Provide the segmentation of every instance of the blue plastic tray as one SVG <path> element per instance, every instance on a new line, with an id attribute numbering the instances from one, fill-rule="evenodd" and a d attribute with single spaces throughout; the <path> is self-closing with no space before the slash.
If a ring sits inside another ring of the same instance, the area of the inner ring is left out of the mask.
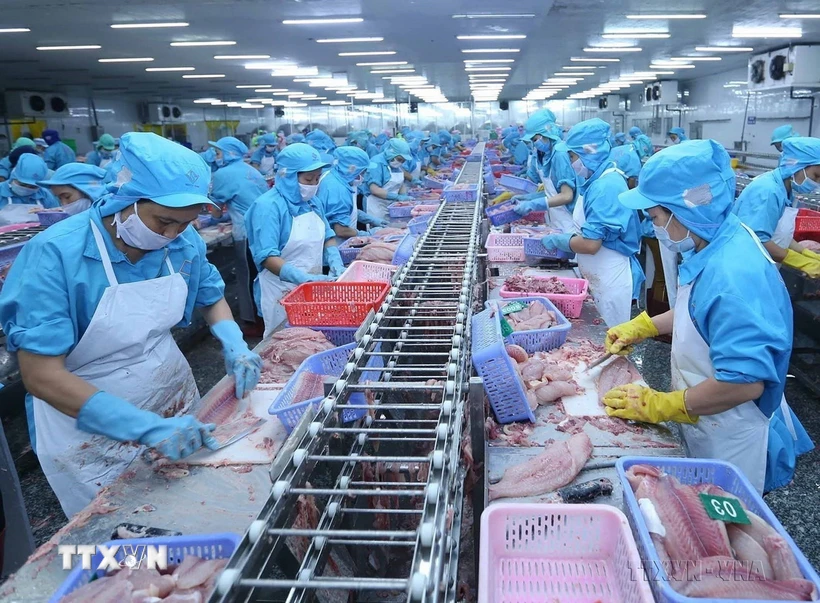
<path id="1" fill-rule="evenodd" d="M 490 206 L 485 209 L 485 213 L 493 226 L 501 226 L 521 219 L 521 216 L 515 212 L 513 208 L 517 205 L 511 200 L 507 201 Z"/>
<path id="2" fill-rule="evenodd" d="M 688 598 L 678 593 L 671 587 L 655 548 L 633 491 L 626 477 L 626 472 L 632 465 L 641 464 L 656 467 L 675 477 L 683 484 L 711 483 L 738 497 L 748 509 L 763 519 L 785 539 L 794 554 L 805 579 L 812 581 L 820 591 L 820 577 L 747 478 L 732 464 L 717 460 L 705 459 L 656 457 L 623 457 L 616 462 L 616 470 L 623 488 L 624 509 L 629 520 L 645 568 L 657 569 L 650 583 L 655 599 L 658 603 L 727 603 L 727 599 Z"/>
<path id="3" fill-rule="evenodd" d="M 424 176 L 422 181 L 426 188 L 440 190 L 444 188 L 447 182 L 437 180 L 429 176 Z"/>
<path id="4" fill-rule="evenodd" d="M 539 185 L 525 178 L 522 178 L 508 174 L 503 174 L 500 178 L 500 182 L 501 186 L 511 191 L 523 194 L 531 193 L 536 191 Z"/>
<path id="5" fill-rule="evenodd" d="M 562 250 L 548 251 L 543 245 L 540 238 L 524 238 L 524 252 L 526 256 L 551 259 L 567 260 L 575 257 L 575 253 L 568 253 Z"/>
<path id="6" fill-rule="evenodd" d="M 403 237 L 397 248 L 392 261 L 392 265 L 397 265 L 397 266 L 406 264 L 412 254 L 418 236 L 409 233 Z"/>
<path id="7" fill-rule="evenodd" d="M 505 350 L 505 342 L 501 334 L 500 323 L 490 310 L 486 310 L 473 316 L 471 325 L 472 329 L 471 341 L 473 365 L 483 380 L 485 391 L 498 422 L 506 424 L 510 422 L 528 420 L 535 423 L 535 417 L 528 404 L 521 379 L 512 360 Z"/>
<path id="8" fill-rule="evenodd" d="M 396 203 L 393 203 L 388 206 L 388 214 L 390 218 L 398 219 L 399 218 L 407 218 L 411 217 L 412 210 L 416 203 L 409 205 L 404 204 L 396 207 Z M 401 203 L 407 203 L 406 201 Z"/>
<path id="9" fill-rule="evenodd" d="M 559 347 L 565 343 L 572 324 L 557 308 L 550 300 L 544 297 L 528 297 L 511 300 L 492 300 L 485 303 L 485 307 L 496 309 L 496 318 L 499 322 L 500 328 L 500 312 L 507 304 L 515 301 L 540 303 L 549 311 L 554 312 L 558 321 L 558 325 L 547 329 L 539 329 L 513 332 L 505 338 L 505 343 L 517 345 L 523 348 L 530 354 L 537 352 L 545 352 Z"/>
<path id="10" fill-rule="evenodd" d="M 445 202 L 475 202 L 478 198 L 478 185 L 471 185 L 471 187 L 467 189 L 453 189 L 454 184 L 444 188 L 443 197 Z"/>
<path id="11" fill-rule="evenodd" d="M 408 228 L 410 233 L 415 235 L 419 235 L 423 233 L 427 230 L 429 223 L 432 218 L 434 214 L 426 214 L 411 219 L 408 224 Z"/>
<path id="12" fill-rule="evenodd" d="M 194 555 L 206 559 L 230 558 L 241 540 L 242 536 L 231 533 L 217 533 L 215 534 L 205 534 L 116 540 L 103 543 L 107 546 L 120 545 L 120 549 L 115 556 L 121 563 L 127 555 L 122 546 L 149 545 L 168 545 L 168 567 L 176 566 L 188 555 Z M 71 572 L 57 591 L 50 598 L 49 603 L 58 603 L 60 599 L 88 583 L 93 575 L 98 573 L 100 578 L 104 572 L 93 570 L 83 570 L 81 566 L 77 566 Z M 97 567 L 104 557 L 97 552 L 91 559 L 91 567 Z"/>
<path id="13" fill-rule="evenodd" d="M 336 346 L 343 346 L 351 343 L 355 341 L 355 334 L 359 327 L 334 327 L 318 326 L 316 327 L 306 327 L 320 332 L 325 336 L 328 341 Z"/>
<path id="14" fill-rule="evenodd" d="M 359 247 L 355 248 L 349 246 L 349 238 L 337 246 L 344 265 L 348 265 L 352 262 L 356 260 L 364 247 Z"/>

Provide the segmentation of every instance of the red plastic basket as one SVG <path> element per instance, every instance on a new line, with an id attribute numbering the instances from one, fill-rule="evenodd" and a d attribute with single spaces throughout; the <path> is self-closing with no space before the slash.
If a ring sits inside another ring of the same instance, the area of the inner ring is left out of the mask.
<path id="1" fill-rule="evenodd" d="M 281 302 L 287 314 L 289 323 L 293 326 L 337 326 L 350 327 L 359 326 L 366 318 L 371 309 L 376 310 L 384 300 L 390 288 L 389 283 L 363 282 L 311 282 L 300 285 L 284 297 Z"/>
<path id="2" fill-rule="evenodd" d="M 808 209 L 800 208 L 795 221 L 795 226 L 794 239 L 798 242 L 802 240 L 810 240 L 820 242 L 820 212 Z"/>
<path id="3" fill-rule="evenodd" d="M 567 287 L 571 294 L 547 294 L 535 292 L 517 292 L 507 291 L 506 284 L 501 287 L 499 294 L 503 298 L 538 297 L 545 297 L 554 303 L 561 313 L 568 318 L 579 318 L 581 314 L 583 303 L 588 294 L 588 281 L 585 279 L 580 279 L 560 277 L 555 277 Z M 542 277 L 546 280 L 552 277 Z"/>

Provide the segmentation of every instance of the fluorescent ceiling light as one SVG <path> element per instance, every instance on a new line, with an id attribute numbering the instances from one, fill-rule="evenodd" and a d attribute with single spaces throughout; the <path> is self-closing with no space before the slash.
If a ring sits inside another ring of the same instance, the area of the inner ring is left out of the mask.
<path id="1" fill-rule="evenodd" d="M 624 52 L 638 52 L 642 51 L 642 47 L 624 46 L 603 46 L 599 47 L 588 47 L 583 49 L 584 52 L 595 53 Z"/>
<path id="2" fill-rule="evenodd" d="M 795 14 L 781 14 L 778 16 L 782 19 L 820 19 L 820 13 L 799 13 Z"/>
<path id="3" fill-rule="evenodd" d="M 2 28 L 1 30 L 0 28 L 0 33 L 24 33 L 32 31 L 28 28 Z"/>
<path id="4" fill-rule="evenodd" d="M 701 52 L 752 52 L 754 49 L 751 47 L 741 47 L 719 46 L 697 46 L 694 50 Z"/>
<path id="5" fill-rule="evenodd" d="M 356 43 L 377 42 L 381 42 L 385 39 L 382 37 L 361 37 L 357 38 L 339 38 L 323 39 L 315 40 L 319 43 Z"/>
<path id="6" fill-rule="evenodd" d="M 604 39 L 667 39 L 671 37 L 671 35 L 667 33 L 648 33 L 624 32 L 622 33 L 606 33 L 601 36 Z"/>
<path id="7" fill-rule="evenodd" d="M 136 57 L 134 58 L 112 58 L 98 59 L 98 62 L 103 63 L 119 63 L 142 62 L 151 62 L 155 59 L 148 57 Z"/>
<path id="8" fill-rule="evenodd" d="M 273 96 L 287 96 L 292 93 L 291 92 L 287 90 L 283 90 L 281 91 L 272 93 Z"/>
<path id="9" fill-rule="evenodd" d="M 203 41 L 181 42 L 171 42 L 169 46 L 176 47 L 189 47 L 212 46 L 230 46 L 238 44 L 236 41 L 222 40 L 224 41 Z"/>
<path id="10" fill-rule="evenodd" d="M 241 108 L 246 109 L 259 109 L 264 108 L 264 105 L 256 104 L 245 104 L 241 105 Z"/>
<path id="11" fill-rule="evenodd" d="M 595 75 L 596 71 L 584 70 L 573 69 L 571 70 L 557 72 L 553 75 L 560 76 L 567 76 L 580 75 L 584 76 Z M 567 69 L 566 67 L 562 69 Z"/>
<path id="12" fill-rule="evenodd" d="M 215 102 L 221 102 L 220 99 L 212 98 L 200 98 L 202 99 L 197 99 L 193 101 L 196 104 L 211 104 Z"/>
<path id="13" fill-rule="evenodd" d="M 189 71 L 193 71 L 196 69 L 193 67 L 153 67 L 151 68 L 146 68 L 145 71 L 148 72 L 166 72 Z"/>
<path id="14" fill-rule="evenodd" d="M 370 62 L 356 63 L 356 66 L 362 67 L 373 66 L 379 66 L 402 65 L 406 65 L 409 63 L 406 61 L 387 61 L 385 62 Z"/>
<path id="15" fill-rule="evenodd" d="M 474 84 L 497 83 L 506 83 L 506 80 L 500 79 L 486 79 L 488 80 L 480 79 L 471 79 L 469 84 Z"/>
<path id="16" fill-rule="evenodd" d="M 341 57 L 356 56 L 370 56 L 391 55 L 395 55 L 397 51 L 367 51 L 363 52 L 343 52 L 337 54 Z"/>
<path id="17" fill-rule="evenodd" d="M 290 68 L 294 69 L 298 67 L 298 64 L 287 62 L 256 62 L 252 63 L 248 63 L 244 65 L 245 69 L 252 70 L 261 70 L 286 69 Z"/>
<path id="18" fill-rule="evenodd" d="M 474 64 L 495 63 L 514 63 L 514 59 L 481 59 L 471 60 L 469 59 L 464 61 L 465 64 Z"/>
<path id="19" fill-rule="evenodd" d="M 181 76 L 185 79 L 211 79 L 222 78 L 226 77 L 225 74 L 189 74 Z"/>
<path id="20" fill-rule="evenodd" d="M 633 15 L 626 15 L 627 19 L 640 20 L 653 20 L 676 19 L 706 19 L 706 14 L 635 14 Z"/>
<path id="21" fill-rule="evenodd" d="M 190 23 L 184 22 L 158 22 L 154 23 L 123 23 L 111 24 L 110 27 L 114 29 L 130 29 L 153 28 L 165 28 L 184 27 L 188 27 Z"/>
<path id="22" fill-rule="evenodd" d="M 514 48 L 486 48 L 484 49 L 462 49 L 462 53 L 468 54 L 491 53 L 516 53 L 520 52 L 520 49 Z"/>
<path id="23" fill-rule="evenodd" d="M 392 103 L 396 102 L 391 99 L 383 98 L 376 98 L 371 100 L 372 103 L 383 103 L 381 104 L 388 103 Z"/>
<path id="24" fill-rule="evenodd" d="M 92 50 L 101 49 L 101 45 L 71 45 L 67 46 L 40 46 L 36 47 L 36 50 L 41 51 L 50 51 L 73 50 Z"/>
<path id="25" fill-rule="evenodd" d="M 325 84 L 333 81 L 333 78 L 329 76 L 325 77 L 317 77 L 295 78 L 292 80 L 296 83 L 310 83 Z"/>
<path id="26" fill-rule="evenodd" d="M 289 107 L 307 107 L 308 105 L 308 103 L 303 103 L 293 102 L 295 103 L 290 103 L 284 106 Z"/>
<path id="27" fill-rule="evenodd" d="M 655 69 L 657 68 L 662 69 L 675 69 L 673 70 L 682 69 L 694 69 L 696 65 L 677 63 L 662 63 L 654 62 L 650 64 L 650 68 Z"/>
<path id="28" fill-rule="evenodd" d="M 239 89 L 250 89 L 265 88 L 269 89 L 272 88 L 272 85 L 237 85 L 236 88 Z"/>
<path id="29" fill-rule="evenodd" d="M 416 69 L 412 68 L 400 68 L 398 69 L 379 69 L 370 71 L 371 74 L 377 74 L 398 73 L 414 73 Z"/>
<path id="30" fill-rule="evenodd" d="M 329 101 L 322 101 L 321 104 L 339 106 L 348 104 L 348 101 L 340 100 L 331 100 Z"/>
<path id="31" fill-rule="evenodd" d="M 530 13 L 484 13 L 482 14 L 456 14 L 452 15 L 452 19 L 481 19 L 490 18 L 494 19 L 511 18 L 533 18 L 537 15 Z"/>
<path id="32" fill-rule="evenodd" d="M 569 60 L 572 62 L 588 62 L 595 63 L 618 62 L 621 60 L 618 58 L 586 58 L 574 57 Z"/>
<path id="33" fill-rule="evenodd" d="M 268 103 L 272 101 L 272 99 L 262 98 L 250 98 L 245 100 L 246 103 Z"/>
<path id="34" fill-rule="evenodd" d="M 719 61 L 723 59 L 720 57 L 673 57 L 668 60 L 674 63 L 681 62 L 708 62 Z"/>
<path id="35" fill-rule="evenodd" d="M 501 35 L 460 35 L 455 37 L 460 40 L 488 40 L 513 39 L 525 39 L 527 36 L 523 34 L 503 34 Z"/>
<path id="36" fill-rule="evenodd" d="M 732 34 L 732 38 L 798 38 L 802 37 L 802 29 L 798 27 L 750 27 L 734 26 Z"/>
<path id="37" fill-rule="evenodd" d="M 469 72 L 486 71 L 510 71 L 512 67 L 465 67 L 465 71 Z"/>
<path id="38" fill-rule="evenodd" d="M 216 60 L 260 60 L 269 59 L 271 55 L 266 55 L 217 55 L 213 57 Z"/>
<path id="39" fill-rule="evenodd" d="M 312 19 L 297 19 L 283 20 L 282 23 L 286 25 L 299 25 L 322 24 L 333 24 L 356 23 L 360 23 L 365 20 L 362 18 L 316 18 Z"/>

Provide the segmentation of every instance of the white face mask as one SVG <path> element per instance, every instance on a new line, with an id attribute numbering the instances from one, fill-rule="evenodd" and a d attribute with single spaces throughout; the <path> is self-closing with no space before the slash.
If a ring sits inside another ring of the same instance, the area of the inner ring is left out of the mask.
<path id="1" fill-rule="evenodd" d="M 582 162 L 580 158 L 579 158 L 571 164 L 571 166 L 577 175 L 582 178 L 588 178 L 590 175 L 590 171 Z"/>
<path id="2" fill-rule="evenodd" d="M 70 203 L 66 205 L 61 206 L 60 210 L 71 216 L 75 215 L 90 208 L 91 204 L 91 200 L 86 198 L 81 198 Z"/>
<path id="3" fill-rule="evenodd" d="M 307 202 L 315 196 L 318 189 L 319 185 L 307 185 L 300 183 L 299 184 L 300 193 L 302 201 Z"/>
<path id="4" fill-rule="evenodd" d="M 123 240 L 129 246 L 146 251 L 151 251 L 160 249 L 164 247 L 174 239 L 157 233 L 147 227 L 139 217 L 137 211 L 137 205 L 135 202 L 134 207 L 134 213 L 127 218 L 123 223 L 121 220 L 121 212 L 117 212 L 112 223 L 116 225 L 117 232 L 117 236 Z"/>
<path id="5" fill-rule="evenodd" d="M 389 162 L 390 167 L 395 168 L 393 169 L 398 169 L 402 167 L 402 163 L 398 160 L 395 159 Z"/>

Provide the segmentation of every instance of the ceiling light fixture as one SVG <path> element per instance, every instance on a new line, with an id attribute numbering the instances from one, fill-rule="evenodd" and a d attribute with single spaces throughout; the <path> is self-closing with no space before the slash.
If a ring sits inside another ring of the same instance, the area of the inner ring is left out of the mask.
<path id="1" fill-rule="evenodd" d="M 398 73 L 414 73 L 416 69 L 412 68 L 401 68 L 399 69 L 379 69 L 370 71 L 371 74 L 377 74 Z"/>
<path id="2" fill-rule="evenodd" d="M 195 67 L 153 67 L 144 69 L 147 72 L 166 72 L 189 71 L 195 71 Z"/>
<path id="3" fill-rule="evenodd" d="M 464 63 L 470 65 L 476 64 L 493 63 L 513 63 L 516 61 L 513 59 L 477 59 L 473 60 L 469 59 L 464 61 Z"/>
<path id="4" fill-rule="evenodd" d="M 212 98 L 200 98 L 202 99 L 197 99 L 193 101 L 196 104 L 211 104 L 215 102 L 221 102 L 220 99 Z"/>
<path id="5" fill-rule="evenodd" d="M 36 47 L 36 50 L 41 51 L 51 51 L 74 50 L 94 50 L 101 49 L 101 45 L 74 45 L 70 46 L 40 46 Z"/>
<path id="6" fill-rule="evenodd" d="M 697 66 L 690 64 L 679 63 L 659 62 L 653 62 L 649 65 L 651 69 L 693 69 Z"/>
<path id="7" fill-rule="evenodd" d="M 298 67 L 286 69 L 276 69 L 272 71 L 270 75 L 273 77 L 290 77 L 292 78 L 298 76 L 314 76 L 318 75 L 318 67 L 312 67 Z"/>
<path id="8" fill-rule="evenodd" d="M 584 52 L 595 53 L 624 52 L 642 52 L 642 47 L 624 46 L 601 46 L 599 47 L 588 47 L 583 49 Z"/>
<path id="9" fill-rule="evenodd" d="M 0 28 L 0 34 L 5 33 L 24 33 L 32 31 L 28 28 Z"/>
<path id="10" fill-rule="evenodd" d="M 272 85 L 237 85 L 236 88 L 239 89 L 250 89 L 265 88 L 269 89 L 272 88 Z"/>
<path id="11" fill-rule="evenodd" d="M 385 62 L 370 62 L 356 63 L 356 66 L 362 67 L 373 66 L 408 65 L 408 61 L 387 61 Z"/>
<path id="12" fill-rule="evenodd" d="M 512 18 L 534 18 L 536 15 L 532 13 L 484 13 L 482 14 L 456 14 L 452 15 L 452 19 L 480 19 L 491 18 L 495 19 Z"/>
<path id="13" fill-rule="evenodd" d="M 574 57 L 569 60 L 572 62 L 579 62 L 602 63 L 609 63 L 620 62 L 620 58 L 588 58 Z"/>
<path id="14" fill-rule="evenodd" d="M 155 23 L 123 23 L 111 24 L 110 27 L 114 29 L 131 29 L 154 28 L 165 28 L 184 27 L 188 27 L 190 23 L 184 22 L 159 22 Z"/>
<path id="15" fill-rule="evenodd" d="M 798 38 L 802 37 L 802 29 L 798 27 L 752 27 L 734 26 L 732 34 L 732 38 Z"/>
<path id="16" fill-rule="evenodd" d="M 493 53 L 516 53 L 520 52 L 520 49 L 514 48 L 486 48 L 484 49 L 462 49 L 461 52 L 465 54 Z"/>
<path id="17" fill-rule="evenodd" d="M 602 39 L 626 39 L 630 38 L 635 39 L 667 39 L 672 36 L 668 33 L 641 33 L 632 31 L 634 32 L 606 33 L 601 35 Z"/>
<path id="18" fill-rule="evenodd" d="M 465 67 L 465 71 L 469 72 L 488 71 L 509 71 L 513 68 L 509 67 Z"/>
<path id="19" fill-rule="evenodd" d="M 258 60 L 271 59 L 270 55 L 266 55 L 262 54 L 263 55 L 215 55 L 213 58 L 216 60 Z"/>
<path id="20" fill-rule="evenodd" d="M 348 104 L 348 101 L 340 100 L 332 100 L 328 101 L 322 101 L 321 104 L 336 106 L 339 106 Z"/>
<path id="21" fill-rule="evenodd" d="M 704 14 L 632 14 L 625 17 L 632 20 L 657 20 L 672 19 L 676 20 L 695 19 L 704 19 L 708 16 Z"/>
<path id="22" fill-rule="evenodd" d="M 103 63 L 118 63 L 141 62 L 151 62 L 155 59 L 148 57 L 136 57 L 134 58 L 114 58 L 98 59 L 98 62 Z"/>
<path id="23" fill-rule="evenodd" d="M 523 34 L 502 34 L 500 35 L 460 35 L 455 37 L 460 40 L 490 40 L 513 39 L 525 39 L 527 36 Z"/>
<path id="24" fill-rule="evenodd" d="M 382 37 L 361 37 L 357 38 L 341 38 L 321 39 L 315 41 L 318 43 L 360 43 L 377 42 L 381 42 L 385 39 Z"/>
<path id="25" fill-rule="evenodd" d="M 720 61 L 723 59 L 720 57 L 672 57 L 668 60 L 674 63 L 681 62 L 687 63 L 690 62 L 709 62 Z"/>
<path id="26" fill-rule="evenodd" d="M 169 46 L 176 47 L 195 47 L 218 46 L 229 46 L 236 45 L 237 41 L 223 40 L 221 41 L 200 41 L 178 42 L 171 42 Z"/>
<path id="27" fill-rule="evenodd" d="M 283 20 L 281 24 L 290 25 L 300 25 L 323 24 L 333 24 L 356 23 L 360 23 L 365 20 L 362 18 L 316 18 L 312 19 L 295 19 Z"/>
<path id="28" fill-rule="evenodd" d="M 185 79 L 211 79 L 222 78 L 226 77 L 225 74 L 190 74 L 181 76 Z"/>
<path id="29" fill-rule="evenodd" d="M 820 19 L 820 13 L 799 13 L 795 14 L 780 14 L 778 18 L 785 19 Z"/>
<path id="30" fill-rule="evenodd" d="M 698 46 L 694 49 L 699 52 L 753 52 L 754 48 L 750 47 L 741 47 L 719 46 Z"/>
<path id="31" fill-rule="evenodd" d="M 364 56 L 374 56 L 391 55 L 395 55 L 397 51 L 367 51 L 363 52 L 343 52 L 337 54 L 341 57 Z"/>

